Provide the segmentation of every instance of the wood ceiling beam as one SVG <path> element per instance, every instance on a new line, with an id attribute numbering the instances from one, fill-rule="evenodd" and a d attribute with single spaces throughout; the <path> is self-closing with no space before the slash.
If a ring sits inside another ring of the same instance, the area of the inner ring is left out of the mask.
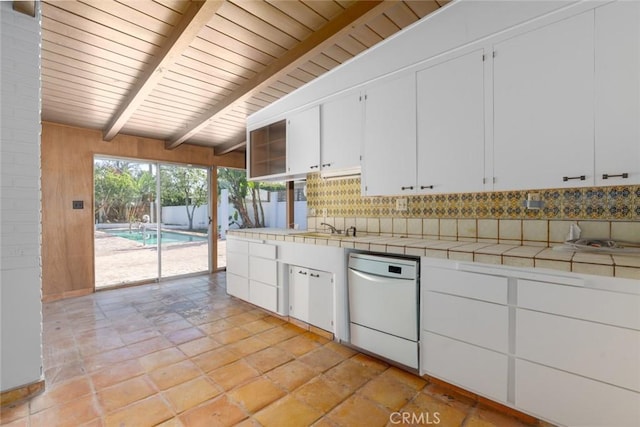
<path id="1" fill-rule="evenodd" d="M 110 120 L 103 132 L 103 139 L 108 142 L 114 138 L 163 77 L 163 72 L 172 66 L 193 41 L 201 30 L 213 17 L 224 2 L 223 0 L 210 1 L 199 1 L 192 2 L 168 38 L 166 43 L 158 55 L 148 66 L 136 85 Z"/>
<path id="2" fill-rule="evenodd" d="M 214 153 L 216 156 L 220 156 L 236 150 L 245 146 L 246 146 L 246 138 L 243 136 L 241 141 L 233 141 L 214 147 Z"/>
<path id="3" fill-rule="evenodd" d="M 226 97 L 204 113 L 179 134 L 173 137 L 166 145 L 166 149 L 174 149 L 186 141 L 208 125 L 211 120 L 231 109 L 238 103 L 242 102 L 278 80 L 280 76 L 291 71 L 307 61 L 348 33 L 355 27 L 382 13 L 386 10 L 396 5 L 398 0 L 385 1 L 357 1 L 306 39 L 267 66 L 264 70 L 245 82 Z"/>

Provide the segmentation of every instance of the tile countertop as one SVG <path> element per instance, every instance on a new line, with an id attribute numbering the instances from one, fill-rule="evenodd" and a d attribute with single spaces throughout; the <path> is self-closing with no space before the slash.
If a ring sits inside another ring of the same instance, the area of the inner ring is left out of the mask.
<path id="1" fill-rule="evenodd" d="M 354 238 L 341 235 L 333 235 L 325 237 L 313 237 L 301 235 L 312 231 L 302 230 L 267 228 L 256 229 L 228 230 L 228 235 L 255 239 L 284 241 L 341 247 L 365 251 L 402 255 L 420 256 L 521 267 L 536 267 L 578 273 L 640 280 L 640 255 L 594 253 L 590 252 L 580 252 L 568 249 L 555 249 L 550 247 L 427 239 L 371 235 L 365 235 Z"/>

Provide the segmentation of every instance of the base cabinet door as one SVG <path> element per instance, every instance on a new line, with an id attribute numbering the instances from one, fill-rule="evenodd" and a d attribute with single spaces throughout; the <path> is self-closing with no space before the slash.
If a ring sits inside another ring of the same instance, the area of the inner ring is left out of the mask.
<path id="1" fill-rule="evenodd" d="M 332 273 L 310 270 L 309 275 L 309 310 L 308 308 L 309 323 L 322 329 L 333 332 L 334 305 L 333 300 L 334 296 L 333 281 L 333 277 Z"/>
<path id="2" fill-rule="evenodd" d="M 508 329 L 509 315 L 507 306 L 433 292 L 426 292 L 422 309 L 422 327 L 426 330 L 479 346 L 506 353 L 508 349 Z"/>
<path id="3" fill-rule="evenodd" d="M 421 353 L 422 371 L 437 378 L 447 381 L 501 402 L 507 402 L 508 372 L 508 360 L 507 355 L 428 332 L 423 331 Z"/>
<path id="4" fill-rule="evenodd" d="M 327 331 L 334 332 L 334 301 L 333 276 L 331 273 L 295 266 L 290 266 L 289 271 L 289 315 L 295 318 Z"/>
<path id="5" fill-rule="evenodd" d="M 227 293 L 234 296 L 244 300 L 249 300 L 249 282 L 248 278 L 228 272 L 226 281 L 227 287 Z"/>
<path id="6" fill-rule="evenodd" d="M 230 238 L 227 241 L 227 293 L 231 295 L 235 296 L 244 300 L 248 300 L 248 293 L 249 287 L 248 283 L 249 269 L 249 242 Z"/>
<path id="7" fill-rule="evenodd" d="M 519 357 L 590 378 L 629 389 L 640 393 L 640 331 L 623 328 L 527 310 L 517 309 L 516 316 L 516 350 Z"/>
<path id="8" fill-rule="evenodd" d="M 308 269 L 295 266 L 290 266 L 289 271 L 289 315 L 297 319 L 309 323 L 309 271 Z"/>
<path id="9" fill-rule="evenodd" d="M 515 404 L 516 408 L 566 426 L 619 427 L 634 427 L 640 425 L 640 394 L 597 381 L 523 360 L 515 360 Z"/>
<path id="10" fill-rule="evenodd" d="M 278 288 L 258 281 L 250 280 L 249 285 L 249 302 L 274 312 L 278 312 Z"/>

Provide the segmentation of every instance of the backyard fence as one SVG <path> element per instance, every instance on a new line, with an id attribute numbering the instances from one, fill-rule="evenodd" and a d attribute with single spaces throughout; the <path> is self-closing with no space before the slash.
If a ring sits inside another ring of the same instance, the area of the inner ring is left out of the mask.
<path id="1" fill-rule="evenodd" d="M 279 196 L 279 192 L 272 192 L 267 199 L 262 201 L 262 205 L 264 212 L 264 219 L 265 227 L 287 228 L 286 219 L 286 202 Z M 240 227 L 234 223 L 236 216 L 239 223 L 241 219 L 233 205 L 229 203 L 228 190 L 221 190 L 218 207 L 218 218 L 219 231 L 221 238 L 225 238 L 227 229 Z M 186 226 L 189 224 L 187 212 L 185 206 L 168 206 L 162 208 L 162 222 L 167 225 Z M 295 222 L 300 229 L 306 229 L 307 202 L 304 200 L 294 201 L 294 208 Z M 193 217 L 193 228 L 200 229 L 207 227 L 209 215 L 207 206 L 200 206 L 195 209 Z M 247 206 L 248 214 L 250 218 L 254 217 L 253 207 L 249 203 Z"/>

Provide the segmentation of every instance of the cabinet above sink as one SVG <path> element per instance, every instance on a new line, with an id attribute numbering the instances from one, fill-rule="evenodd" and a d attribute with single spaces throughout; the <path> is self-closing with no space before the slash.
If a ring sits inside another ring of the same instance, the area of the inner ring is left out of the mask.
<path id="1" fill-rule="evenodd" d="M 326 100 L 324 103 L 289 113 L 285 118 L 279 117 L 276 121 L 254 127 L 248 129 L 248 151 L 249 178 L 253 180 L 288 180 L 305 179 L 308 173 L 320 172 L 323 177 L 332 177 L 359 174 L 362 137 L 362 124 L 363 107 L 361 94 L 357 91 Z M 273 133 L 272 128 L 283 129 L 276 141 L 264 140 Z M 272 158 L 270 149 L 277 149 L 277 153 Z"/>

